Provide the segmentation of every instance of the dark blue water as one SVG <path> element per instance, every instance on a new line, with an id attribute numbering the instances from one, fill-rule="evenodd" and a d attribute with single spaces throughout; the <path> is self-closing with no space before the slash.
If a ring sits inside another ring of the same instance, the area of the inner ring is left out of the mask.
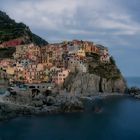
<path id="1" fill-rule="evenodd" d="M 51 115 L 34 117 L 30 117 L 18 118 L 8 121 L 0 123 L 0 140 L 140 140 L 140 101 L 129 97 L 119 97 L 115 98 L 109 98 L 102 101 L 101 106 L 102 104 L 102 110 L 99 114 L 91 110 L 81 113 L 55 114 Z"/>
<path id="2" fill-rule="evenodd" d="M 0 140 L 93 140 L 140 140 L 140 101 L 130 98 L 124 98 L 120 97 L 122 98 L 109 99 L 103 100 L 103 107 L 102 112 L 98 113 L 91 111 L 80 113 L 58 114 L 53 115 L 34 117 L 19 118 L 5 122 L 0 123 Z"/>

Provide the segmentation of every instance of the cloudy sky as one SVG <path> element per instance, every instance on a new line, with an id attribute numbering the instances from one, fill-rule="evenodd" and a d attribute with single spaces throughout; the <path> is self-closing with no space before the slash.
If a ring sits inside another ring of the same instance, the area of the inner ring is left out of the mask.
<path id="1" fill-rule="evenodd" d="M 4 11 L 18 22 L 23 22 L 29 26 L 32 31 L 45 39 L 49 42 L 59 42 L 63 40 L 80 39 L 93 41 L 97 43 L 100 43 L 106 46 L 110 49 L 110 53 L 114 56 L 117 63 L 122 72 L 126 76 L 140 76 L 140 14 L 140 0 L 87 0 L 0 0 L 0 9 Z"/>

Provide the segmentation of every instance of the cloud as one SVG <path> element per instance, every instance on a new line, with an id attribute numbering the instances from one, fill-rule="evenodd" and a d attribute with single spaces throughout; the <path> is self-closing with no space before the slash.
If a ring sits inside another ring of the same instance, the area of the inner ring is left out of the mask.
<path id="1" fill-rule="evenodd" d="M 21 1 L 17 0 L 2 0 L 0 7 L 6 11 L 11 17 L 15 19 L 19 22 L 23 22 L 28 25 L 29 25 L 32 30 L 36 33 L 47 39 L 49 41 L 54 41 L 60 39 L 74 39 L 74 38 L 94 40 L 98 42 L 98 40 L 106 44 L 111 46 L 115 43 L 119 45 L 122 44 L 128 44 L 127 38 L 121 36 L 136 36 L 140 34 L 140 23 L 133 19 L 133 15 L 127 13 L 128 9 L 123 5 L 121 0 L 81 0 L 77 1 L 73 0 L 39 0 L 41 1 L 35 0 L 25 0 Z"/>
<path id="2" fill-rule="evenodd" d="M 80 34 L 84 35 L 91 34 L 95 32 L 102 35 L 106 33 L 108 34 L 115 35 L 132 35 L 140 33 L 140 25 L 139 23 L 135 23 L 135 21 L 132 21 L 131 16 L 123 12 L 123 8 L 121 8 L 119 4 L 114 3 L 110 0 L 109 4 L 107 0 L 82 0 L 78 1 L 72 0 L 39 0 L 41 1 L 33 0 L 24 0 L 22 1 L 14 0 L 12 2 L 10 1 L 9 0 L 10 4 L 6 6 L 6 2 L 3 4 L 6 10 L 12 17 L 18 21 L 22 21 L 29 25 L 33 29 L 42 29 L 42 28 L 47 31 L 48 30 L 59 32 L 67 32 L 68 36 L 70 34 Z M 110 32 L 106 32 L 107 29 Z"/>
<path id="3" fill-rule="evenodd" d="M 140 24 L 139 24 L 132 20 L 131 19 L 129 16 L 125 15 L 121 15 L 121 16 L 116 14 L 113 14 L 109 15 L 109 16 L 97 19 L 96 20 L 96 24 L 98 28 L 109 29 L 114 30 L 113 35 L 132 35 L 140 33 Z"/>

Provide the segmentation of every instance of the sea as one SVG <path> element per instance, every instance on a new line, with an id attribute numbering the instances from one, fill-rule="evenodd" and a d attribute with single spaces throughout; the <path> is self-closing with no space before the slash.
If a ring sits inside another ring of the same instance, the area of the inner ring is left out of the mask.
<path id="1" fill-rule="evenodd" d="M 140 77 L 127 77 L 125 78 L 129 87 L 136 87 L 140 88 Z"/>
<path id="2" fill-rule="evenodd" d="M 140 140 L 140 100 L 129 97 L 111 97 L 113 98 L 108 98 L 100 101 L 101 111 L 95 112 L 92 107 L 88 110 L 83 111 L 85 112 L 68 113 L 52 114 L 44 116 L 32 116 L 21 117 L 6 121 L 0 123 L 0 140 Z M 129 86 L 136 86 L 140 87 L 140 78 L 126 78 Z"/>

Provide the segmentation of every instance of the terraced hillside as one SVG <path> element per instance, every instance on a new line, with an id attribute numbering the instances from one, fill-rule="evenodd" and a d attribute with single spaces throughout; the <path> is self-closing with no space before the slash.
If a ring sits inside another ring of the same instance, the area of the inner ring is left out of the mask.
<path id="1" fill-rule="evenodd" d="M 29 27 L 22 23 L 16 23 L 15 20 L 11 19 L 7 14 L 1 11 L 0 12 L 0 44 L 4 42 L 9 41 L 15 39 L 19 39 L 20 37 L 24 43 L 28 43 L 32 42 L 36 44 L 42 46 L 40 45 L 45 45 L 49 43 L 45 41 L 45 40 L 34 34 L 30 31 Z"/>

